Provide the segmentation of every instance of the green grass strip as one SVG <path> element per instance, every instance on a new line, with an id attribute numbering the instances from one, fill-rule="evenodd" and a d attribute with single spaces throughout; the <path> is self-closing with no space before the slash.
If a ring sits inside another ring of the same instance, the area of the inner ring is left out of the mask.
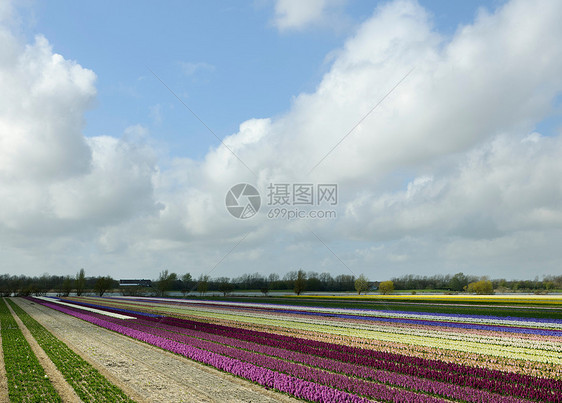
<path id="1" fill-rule="evenodd" d="M 3 298 L 0 301 L 0 328 L 2 340 L 2 346 L 4 357 L 5 368 L 7 376 L 8 390 L 10 401 L 15 402 L 62 402 L 62 400 L 52 385 L 45 372 L 17 324 Z"/>
<path id="2" fill-rule="evenodd" d="M 70 384 L 82 401 L 87 402 L 134 402 L 120 389 L 111 383 L 92 366 L 73 351 L 64 343 L 57 338 L 38 322 L 20 307 L 12 301 L 8 300 L 12 308 L 17 314 L 39 344 L 63 375 L 66 381 Z"/>

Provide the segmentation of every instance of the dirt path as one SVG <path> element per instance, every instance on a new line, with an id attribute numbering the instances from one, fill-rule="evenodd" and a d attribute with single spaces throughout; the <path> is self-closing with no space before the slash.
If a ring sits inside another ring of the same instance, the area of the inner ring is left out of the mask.
<path id="1" fill-rule="evenodd" d="M 40 346 L 21 320 L 13 310 L 9 304 L 7 304 L 8 307 L 25 338 L 30 345 L 32 350 L 38 359 L 53 386 L 64 402 L 73 403 L 78 403 L 82 402 L 81 400 L 72 387 L 67 383 L 62 374 Z"/>
<path id="2" fill-rule="evenodd" d="M 251 383 L 195 362 L 115 333 L 53 310 L 21 299 L 15 301 L 33 317 L 80 355 L 94 366 L 111 381 L 136 400 L 150 402 L 294 402 L 297 400 L 285 395 L 267 390 Z"/>
<path id="3" fill-rule="evenodd" d="M 0 403 L 10 403 L 9 399 L 6 370 L 5 372 L 4 357 L 2 347 L 2 339 L 0 335 Z"/>

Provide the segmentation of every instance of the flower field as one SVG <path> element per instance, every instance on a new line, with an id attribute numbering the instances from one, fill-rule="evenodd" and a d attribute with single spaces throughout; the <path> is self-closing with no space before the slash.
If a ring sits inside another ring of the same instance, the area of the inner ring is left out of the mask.
<path id="1" fill-rule="evenodd" d="M 32 299 L 36 303 L 232 374 L 258 384 L 308 401 L 323 402 L 341 401 L 346 402 L 380 401 L 415 402 L 458 401 L 467 402 L 562 402 L 562 319 L 530 318 L 384 310 L 213 301 L 179 300 L 151 298 L 105 298 L 79 297 L 56 302 L 45 299 Z"/>

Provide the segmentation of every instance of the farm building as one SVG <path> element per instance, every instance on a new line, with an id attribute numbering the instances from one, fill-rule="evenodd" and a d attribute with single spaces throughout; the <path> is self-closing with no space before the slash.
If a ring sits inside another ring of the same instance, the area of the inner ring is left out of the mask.
<path id="1" fill-rule="evenodd" d="M 153 285 L 152 284 L 151 280 L 145 279 L 120 279 L 119 284 L 120 286 L 131 287 L 150 287 Z"/>

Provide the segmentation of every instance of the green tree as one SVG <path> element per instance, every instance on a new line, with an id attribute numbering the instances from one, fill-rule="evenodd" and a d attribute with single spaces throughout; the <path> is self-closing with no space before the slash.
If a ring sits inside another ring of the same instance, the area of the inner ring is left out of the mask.
<path id="1" fill-rule="evenodd" d="M 268 276 L 267 283 L 268 287 L 270 290 L 273 289 L 278 289 L 278 288 L 280 285 L 280 276 L 276 273 L 272 273 Z"/>
<path id="2" fill-rule="evenodd" d="M 369 288 L 368 281 L 368 280 L 364 274 L 361 274 L 355 281 L 355 288 L 359 296 L 362 292 L 367 292 Z"/>
<path id="3" fill-rule="evenodd" d="M 197 290 L 200 294 L 202 297 L 208 290 L 208 284 L 210 277 L 207 275 L 201 275 L 198 280 L 197 289 Z"/>
<path id="4" fill-rule="evenodd" d="M 270 285 L 269 281 L 265 281 L 262 285 L 260 289 L 260 291 L 265 295 L 263 296 L 267 296 L 270 290 Z"/>
<path id="5" fill-rule="evenodd" d="M 469 283 L 467 287 L 467 291 L 470 293 L 475 293 L 479 295 L 484 295 L 493 294 L 493 286 L 491 281 L 486 279 L 482 279 L 482 280 L 475 282 Z"/>
<path id="6" fill-rule="evenodd" d="M 468 284 L 468 278 L 461 272 L 454 275 L 449 282 L 449 288 L 453 291 L 463 291 L 464 289 Z"/>
<path id="7" fill-rule="evenodd" d="M 86 280 L 85 279 L 85 271 L 82 267 L 76 277 L 75 286 L 77 296 L 81 296 L 84 291 L 85 287 Z"/>
<path id="8" fill-rule="evenodd" d="M 551 281 L 546 281 L 543 283 L 544 289 L 548 291 L 554 289 L 555 285 L 555 283 Z"/>
<path id="9" fill-rule="evenodd" d="M 380 283 L 379 287 L 379 291 L 383 294 L 385 295 L 393 292 L 394 290 L 394 285 L 393 281 L 384 281 Z"/>
<path id="10" fill-rule="evenodd" d="M 157 282 L 157 286 L 158 294 L 161 296 L 165 296 L 167 291 L 169 290 L 173 282 L 177 280 L 177 274 L 175 273 L 168 273 L 168 270 L 163 270 L 160 274 Z"/>
<path id="11" fill-rule="evenodd" d="M 295 294 L 299 295 L 306 290 L 306 281 L 307 277 L 305 272 L 301 269 L 296 273 L 296 278 L 294 281 L 294 290 Z"/>
<path id="12" fill-rule="evenodd" d="M 216 280 L 219 284 L 218 286 L 218 290 L 223 293 L 223 297 L 228 295 L 234 290 L 234 286 L 228 277 L 221 277 Z"/>
<path id="13" fill-rule="evenodd" d="M 109 289 L 111 289 L 114 280 L 109 276 L 105 276 L 103 277 L 99 277 L 96 281 L 95 286 L 94 284 L 94 289 L 98 296 L 102 297 Z"/>
<path id="14" fill-rule="evenodd" d="M 184 297 L 185 298 L 187 294 L 191 291 L 191 288 L 193 284 L 192 277 L 190 273 L 185 273 L 181 278 L 181 283 L 182 281 L 181 287 L 181 291 Z"/>
<path id="15" fill-rule="evenodd" d="M 67 297 L 68 297 L 72 290 L 73 286 L 73 282 L 70 276 L 66 276 L 62 284 L 62 296 Z"/>

